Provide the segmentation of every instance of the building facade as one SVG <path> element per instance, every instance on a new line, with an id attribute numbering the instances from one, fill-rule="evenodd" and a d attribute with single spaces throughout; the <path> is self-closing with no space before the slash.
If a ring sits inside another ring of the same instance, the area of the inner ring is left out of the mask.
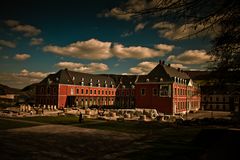
<path id="1" fill-rule="evenodd" d="M 164 65 L 164 61 L 160 61 L 158 65 L 147 75 L 140 76 L 136 83 L 135 95 L 136 101 L 136 108 L 152 108 L 156 109 L 160 112 L 168 114 L 179 114 L 188 112 L 192 111 L 196 111 L 200 109 L 200 89 L 198 85 L 194 83 L 187 74 L 183 72 L 179 69 L 174 68 L 169 65 Z"/>
<path id="2" fill-rule="evenodd" d="M 202 110 L 217 111 L 224 111 L 239 112 L 240 104 L 240 93 L 239 91 L 240 87 L 239 85 L 235 85 L 231 84 L 233 85 L 216 86 L 202 86 L 202 90 L 201 105 Z"/>
<path id="3" fill-rule="evenodd" d="M 60 109 L 67 107 L 73 107 L 73 106 L 86 108 L 92 106 L 110 106 L 118 108 L 144 108 L 155 109 L 166 114 L 176 114 L 185 113 L 191 111 L 197 111 L 200 107 L 200 89 L 190 78 L 187 74 L 178 69 L 173 68 L 169 65 L 165 65 L 163 61 L 160 61 L 158 65 L 147 75 L 98 75 L 75 72 L 67 70 L 61 70 L 55 74 L 51 74 L 38 84 L 36 90 L 36 104 L 40 106 L 55 106 Z"/>
<path id="4" fill-rule="evenodd" d="M 52 74 L 47 77 L 41 82 L 37 85 L 36 92 L 36 105 L 41 106 L 45 105 L 46 106 L 53 105 L 60 109 L 67 107 L 83 107 L 87 108 L 93 105 L 104 106 L 114 105 L 115 99 L 116 89 L 115 84 L 113 79 L 109 77 L 102 76 L 90 74 L 75 72 L 64 69 L 66 70 L 61 70 L 55 74 Z"/>

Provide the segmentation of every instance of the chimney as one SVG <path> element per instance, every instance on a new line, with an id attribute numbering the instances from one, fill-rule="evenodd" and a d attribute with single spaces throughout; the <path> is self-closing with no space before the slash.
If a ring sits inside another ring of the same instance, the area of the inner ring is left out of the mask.
<path id="1" fill-rule="evenodd" d="M 159 64 L 162 64 L 161 58 L 159 61 Z"/>

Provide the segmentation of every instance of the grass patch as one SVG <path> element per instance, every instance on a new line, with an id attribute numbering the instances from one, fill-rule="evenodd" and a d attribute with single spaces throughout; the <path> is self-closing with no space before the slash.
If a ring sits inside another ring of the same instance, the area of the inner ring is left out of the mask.
<path id="1" fill-rule="evenodd" d="M 9 120 L 1 119 L 0 122 L 0 130 L 4 130 L 17 128 L 28 127 L 35 126 L 38 124 L 34 124 L 21 122 Z"/>

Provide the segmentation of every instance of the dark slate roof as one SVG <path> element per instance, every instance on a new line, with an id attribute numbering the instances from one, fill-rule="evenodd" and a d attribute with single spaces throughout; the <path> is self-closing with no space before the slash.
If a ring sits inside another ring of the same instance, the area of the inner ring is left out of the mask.
<path id="1" fill-rule="evenodd" d="M 213 76 L 209 75 L 211 74 L 211 71 L 183 71 L 186 73 L 192 78 L 190 79 L 197 80 L 208 80 Z"/>
<path id="2" fill-rule="evenodd" d="M 108 76 L 112 78 L 113 80 L 114 78 L 114 80 L 117 85 L 117 87 L 123 88 L 121 87 L 125 86 L 125 88 L 131 88 L 132 86 L 133 85 L 134 85 L 136 80 L 138 76 L 136 75 L 121 75 L 107 74 L 103 74 L 103 76 Z"/>
<path id="3" fill-rule="evenodd" d="M 184 79 L 189 80 L 190 78 L 186 73 L 178 69 L 176 69 L 168 65 L 165 65 L 160 63 L 147 75 L 140 76 L 138 79 L 138 82 L 148 82 L 146 81 L 153 82 L 161 82 L 159 81 L 166 82 L 173 81 L 174 77 L 180 78 Z"/>
<path id="4" fill-rule="evenodd" d="M 91 81 L 92 82 L 92 86 L 98 86 L 98 83 L 100 83 L 101 87 L 104 87 L 106 81 L 107 86 L 110 87 L 111 87 L 111 85 L 117 86 L 114 80 L 110 77 L 109 76 L 105 76 L 90 74 L 77 72 L 68 70 L 69 69 L 63 69 L 65 70 L 61 70 L 58 72 L 57 73 L 48 75 L 48 76 L 39 83 L 42 84 L 42 83 L 49 84 L 59 84 L 57 83 L 64 84 L 72 84 L 81 85 L 82 80 L 84 79 L 84 86 L 90 86 Z"/>

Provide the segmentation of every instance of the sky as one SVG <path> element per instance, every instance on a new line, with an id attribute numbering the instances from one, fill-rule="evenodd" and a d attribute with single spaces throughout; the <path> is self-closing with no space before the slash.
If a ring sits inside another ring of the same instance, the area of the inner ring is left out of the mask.
<path id="1" fill-rule="evenodd" d="M 150 71 L 158 64 L 159 60 L 164 60 L 166 64 L 170 64 L 174 67 L 186 70 L 203 70 L 207 67 L 206 62 L 210 61 L 210 56 L 205 53 L 212 47 L 210 41 L 215 33 L 209 33 L 189 38 L 187 35 L 197 31 L 193 29 L 192 24 L 179 25 L 172 21 L 156 19 L 141 18 L 127 14 L 119 7 L 123 5 L 125 9 L 132 7 L 138 9 L 144 9 L 148 4 L 143 0 L 91 0 L 87 1 L 73 0 L 23 0 L 19 1 L 7 0 L 2 0 L 0 8 L 0 83 L 11 87 L 22 88 L 30 84 L 39 82 L 49 74 L 54 73 L 62 69 L 67 68 L 74 71 L 89 73 L 103 74 L 146 74 Z"/>

